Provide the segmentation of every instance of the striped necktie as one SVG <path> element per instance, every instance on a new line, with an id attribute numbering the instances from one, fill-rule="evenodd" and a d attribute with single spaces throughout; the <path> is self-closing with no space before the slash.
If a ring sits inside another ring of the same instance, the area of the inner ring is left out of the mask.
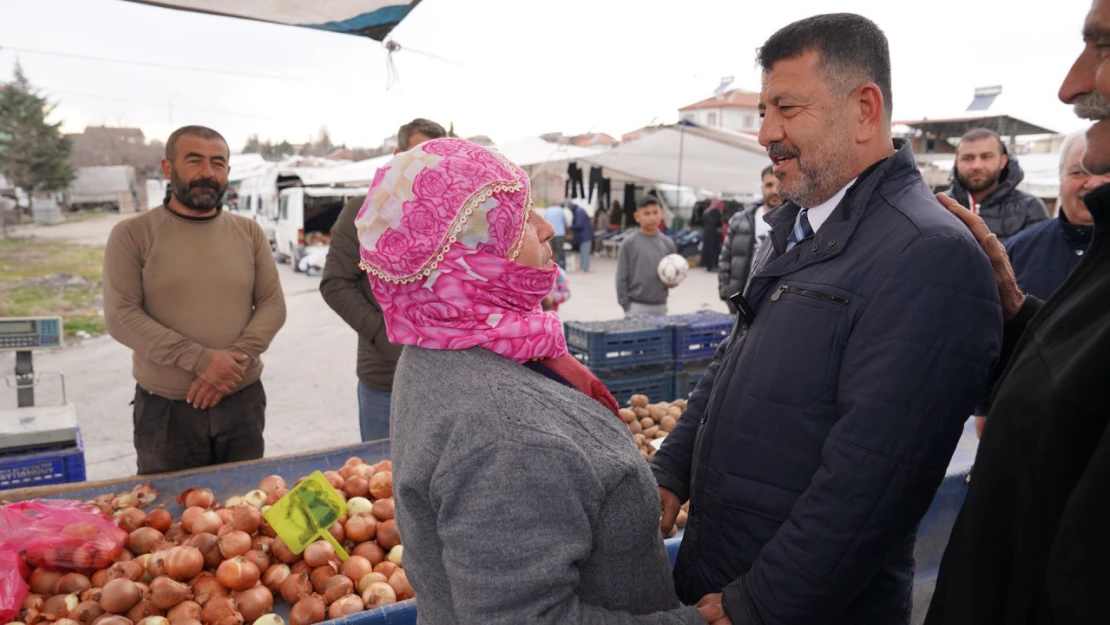
<path id="1" fill-rule="evenodd" d="M 801 209 L 797 216 L 796 221 L 787 241 L 786 250 L 790 250 L 795 245 L 813 236 L 814 234 L 807 216 L 808 209 Z"/>

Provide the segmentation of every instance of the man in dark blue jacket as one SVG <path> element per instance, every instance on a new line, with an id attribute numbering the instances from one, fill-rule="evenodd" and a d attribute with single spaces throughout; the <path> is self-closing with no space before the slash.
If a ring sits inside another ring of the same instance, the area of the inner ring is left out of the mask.
<path id="1" fill-rule="evenodd" d="M 1092 240 L 1093 218 L 1082 199 L 1087 193 L 1110 181 L 1110 175 L 1093 175 L 1084 170 L 1080 162 L 1086 145 L 1085 130 L 1068 136 L 1061 148 L 1059 203 L 1060 209 L 1057 219 L 1044 221 L 1021 232 L 1007 241 L 1005 246 L 1019 286 L 1023 292 L 1043 300 L 1048 298 L 1063 282 L 1082 259 Z"/>
<path id="2" fill-rule="evenodd" d="M 740 307 L 737 324 L 653 462 L 663 506 L 662 528 L 669 530 L 682 500 L 690 499 L 690 517 L 675 569 L 676 589 L 684 603 L 698 602 L 709 622 L 769 625 L 905 625 L 910 618 L 915 528 L 931 502 L 976 399 L 984 394 L 1002 342 L 1002 312 L 989 261 L 963 225 L 939 205 L 916 169 L 909 146 L 891 139 L 890 53 L 885 35 L 873 23 L 855 14 L 808 17 L 775 33 L 758 53 L 763 70 L 760 142 L 768 149 L 785 203 L 765 216 L 772 229 Z"/>

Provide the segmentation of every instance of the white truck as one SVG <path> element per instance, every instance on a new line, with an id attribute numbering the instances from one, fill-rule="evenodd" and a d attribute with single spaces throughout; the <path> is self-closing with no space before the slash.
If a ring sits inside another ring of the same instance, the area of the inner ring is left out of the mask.
<path id="1" fill-rule="evenodd" d="M 326 256 L 332 227 L 346 202 L 354 197 L 365 197 L 368 187 L 317 187 L 295 186 L 280 190 L 276 218 L 274 222 L 274 247 L 279 262 L 291 262 L 295 271 L 302 271 L 302 259 L 311 256 L 314 261 Z M 319 264 L 322 268 L 322 259 Z"/>

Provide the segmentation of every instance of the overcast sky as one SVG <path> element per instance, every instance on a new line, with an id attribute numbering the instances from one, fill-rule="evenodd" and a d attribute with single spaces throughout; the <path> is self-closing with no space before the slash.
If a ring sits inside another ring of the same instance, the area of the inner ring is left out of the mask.
<path id="1" fill-rule="evenodd" d="M 678 107 L 710 95 L 722 76 L 735 75 L 735 86 L 759 90 L 753 52 L 777 27 L 819 12 L 852 11 L 874 19 L 891 39 L 896 120 L 946 115 L 965 109 L 976 86 L 1003 84 L 1008 113 L 1062 132 L 1078 129 L 1081 122 L 1055 97 L 1062 79 L 1081 48 L 1080 30 L 1089 0 L 936 0 L 910 3 L 887 0 L 794 0 L 786 3 L 715 0 L 648 2 L 625 0 L 424 0 L 391 35 L 405 48 L 394 57 L 399 83 L 387 90 L 386 54 L 380 43 L 352 36 L 163 9 L 117 0 L 0 0 L 0 82 L 10 79 L 17 57 L 30 80 L 59 103 L 57 113 L 71 132 L 90 124 L 140 126 L 150 137 L 163 138 L 176 126 L 197 122 L 221 130 L 236 150 L 250 134 L 302 143 L 326 125 L 334 142 L 373 147 L 411 117 L 426 116 L 446 125 L 453 121 L 460 135 L 486 134 L 501 142 L 552 131 L 624 133 L 650 123 L 675 121 Z M 225 70 L 242 76 L 138 66 L 15 51 L 11 48 Z"/>

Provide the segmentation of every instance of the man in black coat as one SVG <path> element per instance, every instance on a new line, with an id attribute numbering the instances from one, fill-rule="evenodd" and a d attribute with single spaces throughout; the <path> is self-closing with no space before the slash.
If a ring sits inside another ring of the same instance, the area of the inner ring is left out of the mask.
<path id="1" fill-rule="evenodd" d="M 944 555 L 926 625 L 1085 625 L 1109 622 L 1106 594 L 1110 584 L 1110 530 L 1110 417 L 1106 389 L 1110 367 L 1110 185 L 1103 185 L 1083 198 L 1094 220 L 1094 237 L 1080 264 L 1045 302 L 1021 293 L 1002 246 L 981 220 L 948 200 L 947 207 L 966 220 L 992 260 L 1007 322 L 1004 353 L 1005 369 L 995 391 L 967 496 Z M 1110 73 L 1110 58 L 1102 52 L 1110 37 L 1110 0 L 1094 0 L 1084 28 L 1085 47 L 1060 88 L 1060 100 L 1074 105 L 1078 116 L 1098 121 L 1088 131 L 1082 166 L 1092 174 L 1110 174 L 1110 84 L 1100 79 Z"/>
<path id="2" fill-rule="evenodd" d="M 753 262 L 770 231 L 770 226 L 764 219 L 764 215 L 781 204 L 783 200 L 777 190 L 777 182 L 772 167 L 768 166 L 761 174 L 763 201 L 734 214 L 728 221 L 727 233 L 720 252 L 718 280 L 720 298 L 728 304 L 731 314 L 737 314 L 737 309 L 730 299 L 734 295 L 743 291 L 753 268 Z"/>
<path id="3" fill-rule="evenodd" d="M 1002 242 L 1031 226 L 1048 218 L 1044 204 L 1040 199 L 1017 188 L 1024 178 L 1024 173 L 1017 161 L 1009 157 L 999 135 L 993 131 L 985 128 L 978 128 L 968 132 L 961 138 L 957 148 L 956 164 L 953 171 L 953 185 L 945 193 L 983 219 L 990 229 Z"/>
<path id="4" fill-rule="evenodd" d="M 674 571 L 679 599 L 700 605 L 707 620 L 747 625 L 907 625 L 911 611 L 915 531 L 941 481 L 974 402 L 986 392 L 1002 341 L 1002 312 L 988 259 L 965 227 L 940 206 L 919 173 L 908 144 L 891 138 L 891 73 L 887 38 L 875 24 L 858 15 L 835 14 L 811 17 L 775 32 L 758 54 L 764 73 L 759 107 L 764 114 L 759 140 L 768 149 L 785 203 L 766 215 L 772 230 L 759 256 L 733 331 L 690 398 L 689 406 L 652 461 L 663 507 L 662 529 L 670 529 L 682 500 L 690 500 L 690 515 Z"/>

